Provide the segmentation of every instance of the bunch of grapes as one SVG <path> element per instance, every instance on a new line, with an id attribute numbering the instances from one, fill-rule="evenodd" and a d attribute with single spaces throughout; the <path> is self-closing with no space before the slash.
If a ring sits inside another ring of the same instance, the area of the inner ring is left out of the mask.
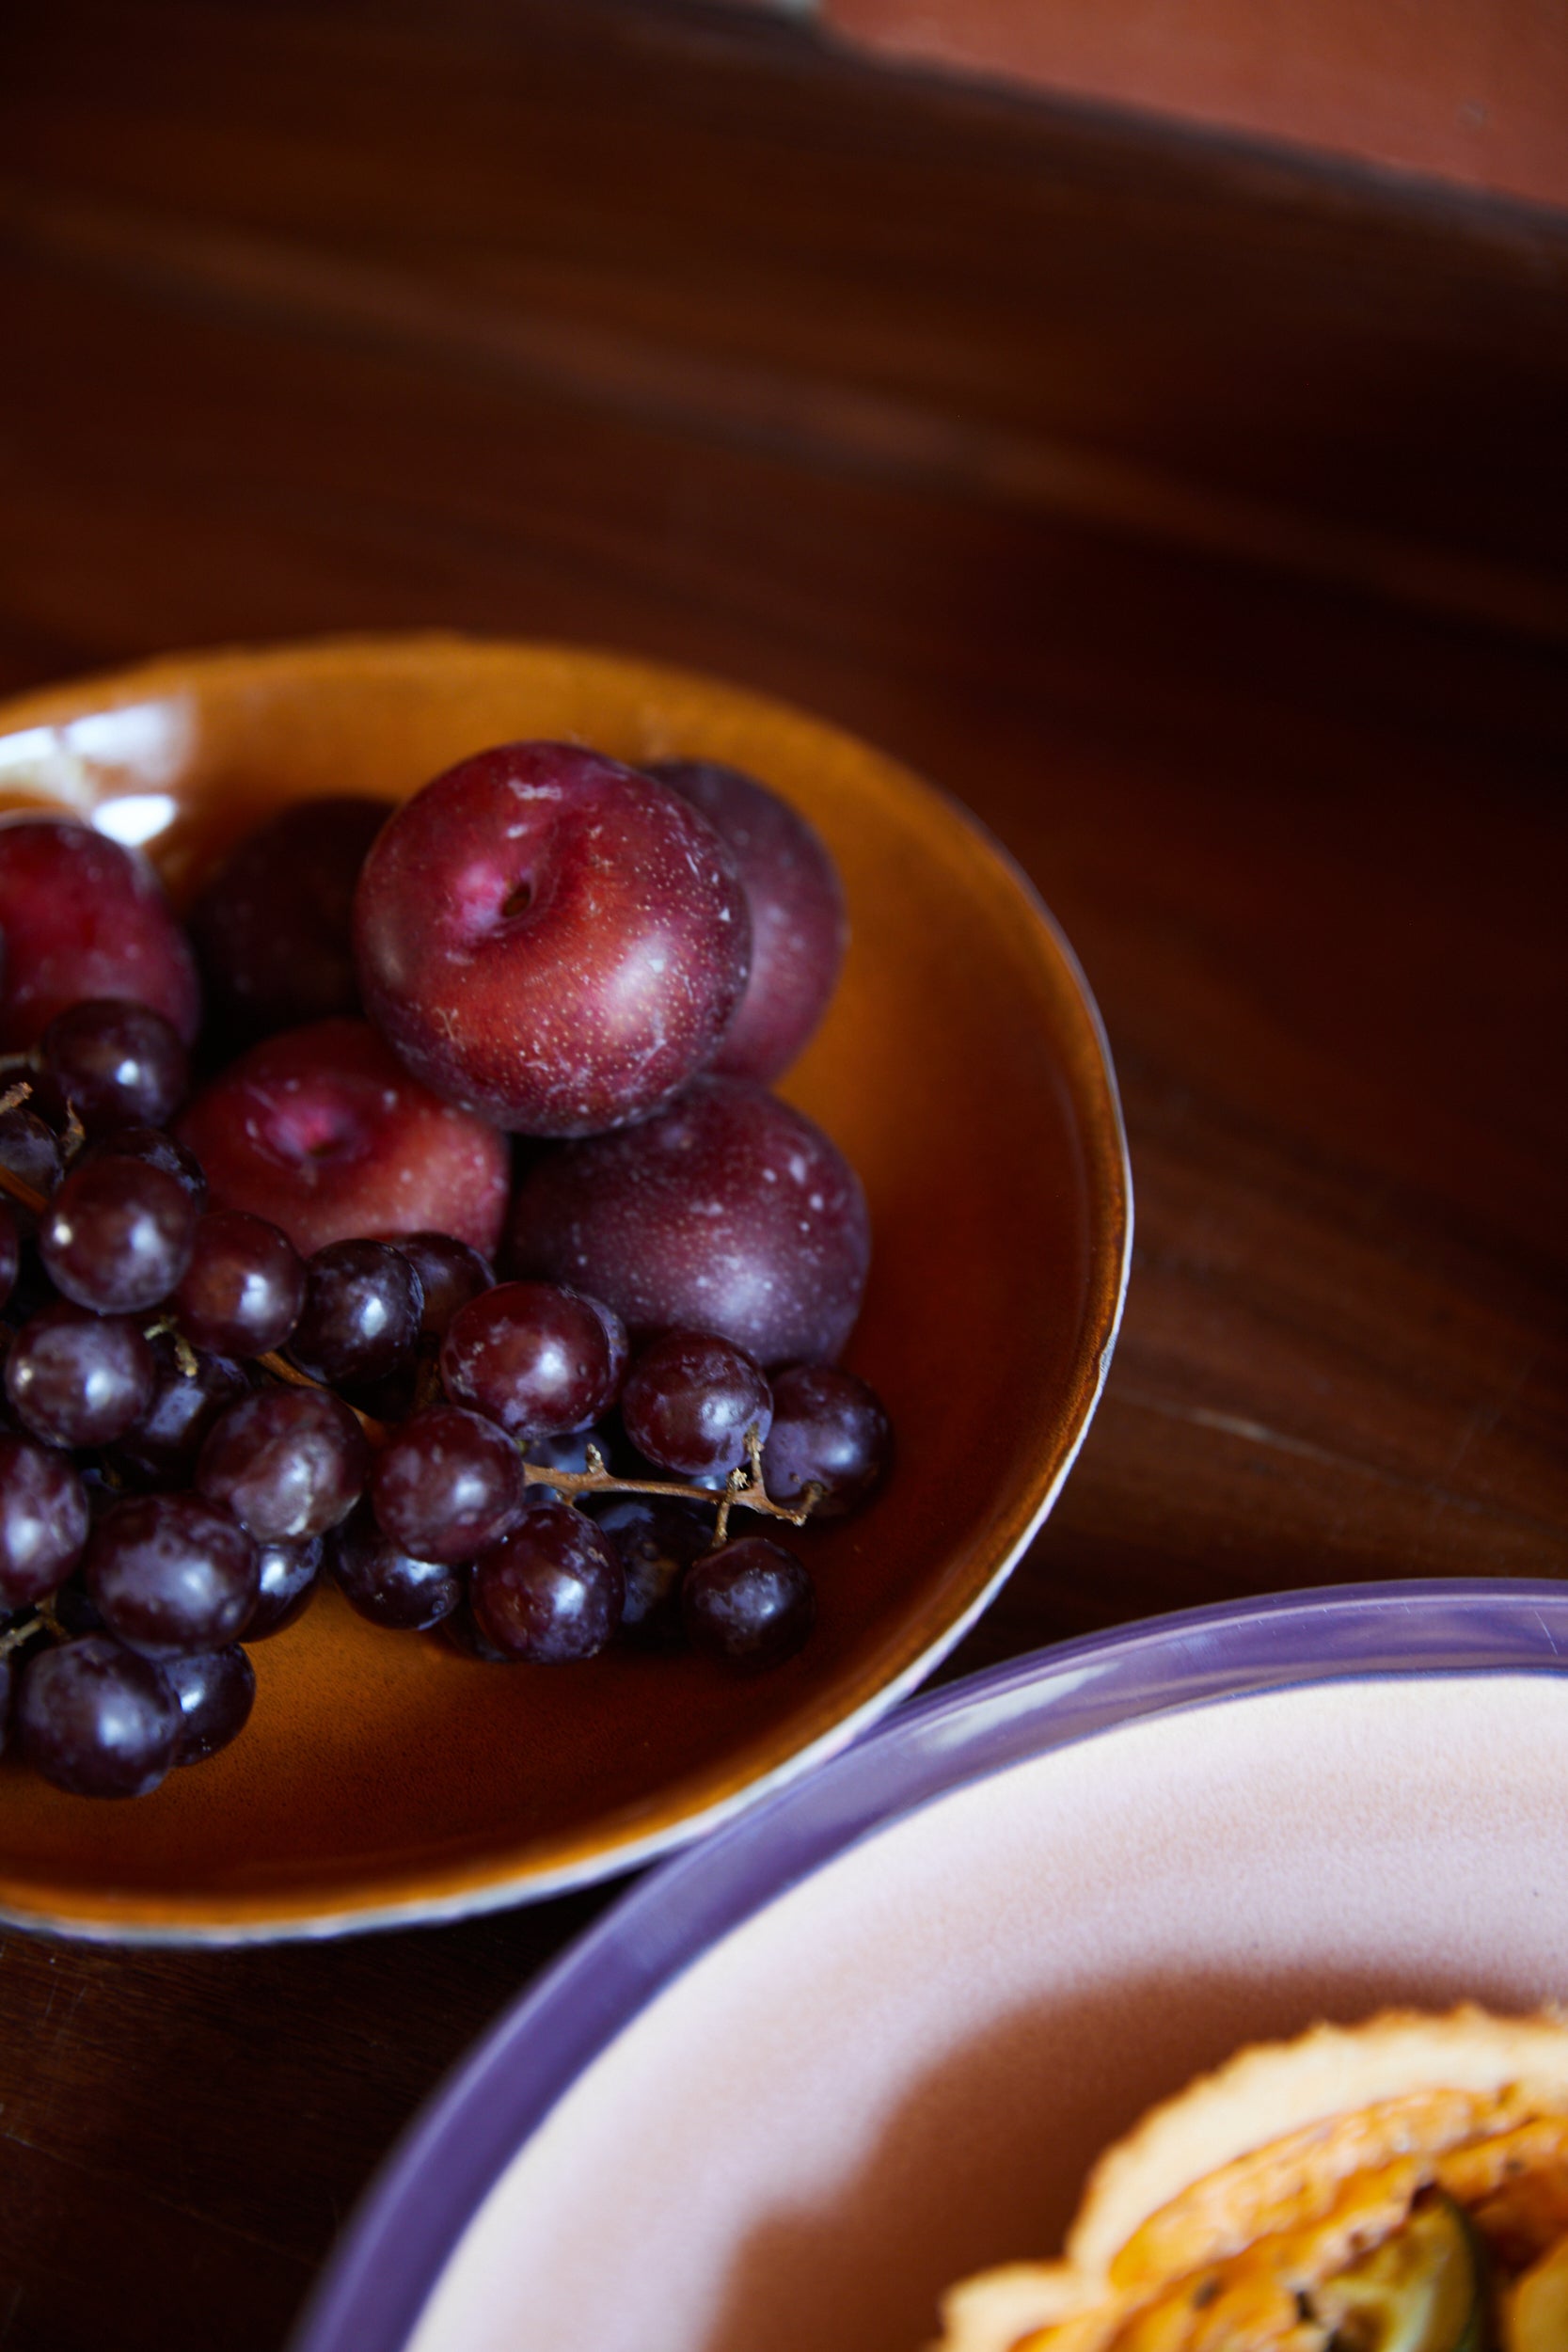
<path id="1" fill-rule="evenodd" d="M 0 1729 L 50 1781 L 79 1795 L 135 1796 L 230 1742 L 250 1715 L 255 1679 L 245 1645 L 293 1624 L 325 1574 L 377 1625 L 443 1634 L 472 1658 L 555 1664 L 590 1658 L 613 1640 L 650 1649 L 690 1645 L 740 1671 L 775 1665 L 805 1642 L 816 1609 L 809 1569 L 776 1527 L 853 1509 L 874 1490 L 889 1455 L 888 1420 L 870 1388 L 835 1363 L 859 1309 L 869 1248 L 860 1184 L 827 1136 L 766 1089 L 816 1027 L 835 981 L 845 931 L 837 879 L 815 833 L 754 781 L 711 766 L 638 772 L 574 746 L 517 744 L 465 761 L 396 812 L 366 802 L 301 803 L 239 844 L 179 929 L 143 863 L 80 824 L 28 817 L 0 826 Z"/>

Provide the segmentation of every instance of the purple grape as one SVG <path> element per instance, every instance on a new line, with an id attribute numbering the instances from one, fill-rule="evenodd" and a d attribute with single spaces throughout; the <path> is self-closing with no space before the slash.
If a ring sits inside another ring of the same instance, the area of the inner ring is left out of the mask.
<path id="1" fill-rule="evenodd" d="M 556 1502 L 530 1511 L 513 1533 L 474 1565 L 470 1589 L 471 1606 L 480 1631 L 508 1657 L 551 1664 L 587 1659 L 603 1648 L 617 1628 L 625 1600 L 625 1579 L 612 1546 L 597 1527 L 571 1505 Z"/>
<path id="2" fill-rule="evenodd" d="M 183 1722 L 179 1701 L 159 1665 L 100 1632 L 43 1651 L 29 1661 L 23 1676 L 16 1711 L 17 1746 L 28 1762 L 48 1780 L 71 1793 L 93 1797 L 135 1797 L 154 1789 L 171 1766 Z"/>
<path id="3" fill-rule="evenodd" d="M 461 1408 L 442 1406 L 418 1414 L 405 1422 L 375 1458 L 369 1492 L 381 1531 L 416 1558 L 456 1565 L 469 1561 L 499 1541 L 518 1518 L 523 1506 L 524 1476 L 517 1447 L 492 1422 Z"/>
<path id="4" fill-rule="evenodd" d="M 392 808 L 390 803 L 338 797 L 298 802 L 270 818 L 233 849 L 190 910 L 189 929 L 214 1011 L 248 1036 L 358 1009 L 350 932 L 350 914 L 355 885 L 367 850 Z"/>
<path id="5" fill-rule="evenodd" d="M 196 1155 L 172 1136 L 154 1126 L 133 1125 L 116 1128 L 89 1146 L 77 1165 L 82 1168 L 108 1158 L 135 1160 L 172 1176 L 183 1185 L 198 1216 L 206 1210 L 208 1200 L 207 1178 Z"/>
<path id="6" fill-rule="evenodd" d="M 272 1388 L 259 1391 L 229 1408 L 207 1436 L 198 1466 L 197 1486 L 209 1500 L 226 1506 L 259 1542 L 297 1539 L 324 1534 L 346 1517 L 362 1492 L 370 1472 L 370 1448 L 353 1414 L 337 1397 L 323 1390 Z"/>
<path id="7" fill-rule="evenodd" d="M 808 1637 L 815 1618 L 815 1594 L 809 1575 L 797 1556 L 766 1537 L 739 1537 L 691 1566 L 681 1584 L 681 1610 L 691 1645 L 743 1671 L 761 1671 L 779 1663 L 798 1650 Z"/>
<path id="8" fill-rule="evenodd" d="M 423 1300 L 420 1280 L 410 1261 L 388 1245 L 358 1239 L 337 1241 L 317 1251 L 307 1263 L 307 1295 L 291 1341 L 290 1355 L 304 1370 L 329 1385 L 364 1383 L 387 1378 L 412 1361 L 419 1335 Z"/>
<path id="9" fill-rule="evenodd" d="M 0 1307 L 4 1307 L 14 1291 L 20 1267 L 21 1248 L 17 1220 L 8 1202 L 0 1200 Z"/>
<path id="10" fill-rule="evenodd" d="M 39 1248 L 44 1268 L 64 1296 L 103 1314 L 128 1314 L 148 1310 L 165 1298 L 184 1273 L 190 1257 L 197 1218 L 189 1195 L 176 1178 L 142 1162 L 107 1157 L 67 1175 L 40 1222 Z"/>
<path id="11" fill-rule="evenodd" d="M 59 1141 L 40 1117 L 24 1107 L 18 1107 L 0 1114 L 0 1165 L 43 1197 L 50 1198 L 60 1181 L 64 1164 Z M 29 1237 L 36 1229 L 36 1216 L 16 1202 L 8 1203 L 24 1238 Z"/>
<path id="12" fill-rule="evenodd" d="M 610 1360 L 610 1396 L 612 1401 L 618 1398 L 624 1384 L 631 1355 L 630 1339 L 624 1320 L 602 1301 L 586 1294 L 578 1294 L 598 1320 L 605 1338 Z"/>
<path id="13" fill-rule="evenodd" d="M 686 1570 L 711 1549 L 713 1537 L 713 1515 L 679 1499 L 633 1494 L 616 1497 L 593 1506 L 595 1523 L 613 1548 L 625 1577 L 626 1596 L 620 1629 L 622 1638 L 640 1647 L 674 1647 L 684 1640 L 678 1591 Z"/>
<path id="14" fill-rule="evenodd" d="M 746 1461 L 748 1431 L 766 1440 L 772 1422 L 772 1401 L 768 1384 L 754 1361 L 734 1343 L 708 1334 L 673 1331 L 640 1355 L 627 1379 L 622 1397 L 622 1418 L 629 1439 L 651 1463 L 690 1477 L 721 1476 Z"/>
<path id="15" fill-rule="evenodd" d="M 75 1112 L 89 1136 L 127 1125 L 163 1126 L 180 1106 L 188 1087 L 188 1059 L 179 1033 L 159 1012 L 128 999 L 96 999 L 80 1002 L 55 1017 L 41 1040 L 42 1078 Z"/>
<path id="16" fill-rule="evenodd" d="M 242 1211 L 221 1210 L 203 1215 L 196 1228 L 190 1263 L 172 1294 L 170 1305 L 186 1337 L 197 1346 L 227 1357 L 252 1358 L 280 1348 L 293 1333 L 306 1299 L 307 1267 L 290 1240 L 276 1225 Z"/>
<path id="17" fill-rule="evenodd" d="M 180 1705 L 182 1724 L 172 1760 L 177 1767 L 202 1761 L 230 1742 L 249 1720 L 255 1694 L 255 1673 L 243 1646 L 232 1644 L 217 1649 L 165 1661 L 162 1669 Z"/>
<path id="18" fill-rule="evenodd" d="M 516 1188 L 502 1270 L 518 1277 L 574 1283 L 618 1311 L 638 1344 L 672 1329 L 714 1331 L 742 1347 L 762 1365 L 835 1359 L 858 1314 L 869 1261 L 869 1227 L 860 1181 L 829 1138 L 794 1108 L 740 1081 L 705 1078 L 693 1083 L 675 1103 L 635 1127 L 565 1145 L 543 1154 Z"/>
<path id="19" fill-rule="evenodd" d="M 125 1484 L 139 1488 L 185 1486 L 192 1481 L 204 1438 L 225 1409 L 250 1392 L 250 1381 L 242 1366 L 220 1356 L 197 1354 L 194 1372 L 186 1373 L 172 1336 L 160 1331 L 149 1342 L 156 1367 L 151 1400 L 133 1428 L 105 1451 L 105 1464 Z"/>
<path id="20" fill-rule="evenodd" d="M 527 1439 L 589 1427 L 613 1402 L 619 1349 L 601 1305 L 569 1290 L 546 1284 L 521 1282 L 499 1285 L 466 1306 L 454 1316 L 441 1347 L 442 1382 L 451 1400 L 492 1420 L 516 1438 Z"/>
<path id="21" fill-rule="evenodd" d="M 816 832 L 783 799 L 742 772 L 705 760 L 657 762 L 647 770 L 698 807 L 728 845 L 739 868 L 752 920 L 752 945 L 750 977 L 740 1004 L 709 1066 L 712 1073 L 771 1082 L 797 1057 L 821 1020 L 835 987 L 847 938 L 842 888 L 832 861 Z"/>
<path id="22" fill-rule="evenodd" d="M 255 1608 L 245 1629 L 245 1640 L 247 1645 L 285 1629 L 301 1615 L 314 1594 L 325 1554 L 325 1538 L 317 1536 L 293 1542 L 267 1541 L 258 1545 L 260 1588 Z"/>
<path id="23" fill-rule="evenodd" d="M 124 1318 L 102 1316 L 63 1299 L 40 1311 L 19 1331 L 5 1363 L 5 1388 L 12 1408 L 29 1432 L 50 1444 L 73 1448 L 101 1448 L 124 1436 L 145 1412 L 154 1393 L 156 1371 L 152 1351 L 135 1323 Z"/>
<path id="24" fill-rule="evenodd" d="M 774 1376 L 774 1419 L 763 1455 L 765 1485 L 773 1501 L 794 1505 L 810 1483 L 821 1489 L 811 1512 L 814 1518 L 834 1518 L 852 1511 L 869 1496 L 884 1472 L 891 1453 L 892 1434 L 887 1415 L 874 1391 L 855 1375 L 832 1366 L 794 1366 Z"/>
<path id="25" fill-rule="evenodd" d="M 391 1629 L 424 1631 L 451 1614 L 463 1597 L 462 1580 L 451 1565 L 414 1558 L 381 1531 L 368 1506 L 361 1506 L 330 1539 L 329 1555 L 334 1575 L 350 1604 L 370 1620 Z"/>
<path id="26" fill-rule="evenodd" d="M 63 1454 L 8 1438 L 0 1438 L 0 1610 L 15 1610 L 51 1595 L 70 1574 L 86 1546 L 91 1523 L 87 1499 L 81 1480 Z"/>
<path id="27" fill-rule="evenodd" d="M 256 1545 L 230 1513 L 193 1494 L 130 1497 L 108 1510 L 93 1528 L 85 1563 L 86 1587 L 112 1632 L 130 1647 L 157 1658 L 184 1655 L 223 1646 L 240 1637 L 250 1618 L 260 1584 Z"/>
<path id="28" fill-rule="evenodd" d="M 460 1655 L 481 1662 L 513 1664 L 518 1662 L 498 1647 L 481 1629 L 474 1616 L 470 1598 L 466 1594 L 456 1609 L 442 1621 L 438 1629 L 443 1641 Z"/>
<path id="29" fill-rule="evenodd" d="M 403 1235 L 386 1234 L 378 1237 L 409 1262 L 420 1280 L 423 1298 L 420 1327 L 420 1337 L 440 1342 L 458 1310 L 495 1285 L 494 1271 L 486 1258 L 475 1248 L 446 1233 L 424 1232 Z"/>

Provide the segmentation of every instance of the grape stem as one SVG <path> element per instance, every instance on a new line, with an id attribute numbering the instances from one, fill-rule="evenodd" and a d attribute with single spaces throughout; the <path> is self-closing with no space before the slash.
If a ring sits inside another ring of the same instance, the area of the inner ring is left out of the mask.
<path id="1" fill-rule="evenodd" d="M 195 1378 L 199 1369 L 198 1359 L 195 1350 L 171 1318 L 161 1314 L 143 1328 L 143 1337 L 150 1341 L 159 1336 L 167 1336 L 171 1341 L 180 1373 L 186 1378 Z"/>
<path id="2" fill-rule="evenodd" d="M 575 1500 L 602 1494 L 641 1493 L 713 1505 L 716 1499 L 712 1488 L 675 1481 L 622 1477 L 608 1471 L 598 1447 L 590 1443 L 585 1450 L 587 1468 L 583 1472 L 572 1472 L 523 1460 L 526 1482 L 550 1486 Z M 733 1470 L 718 1498 L 714 1549 L 726 1540 L 730 1512 L 736 1504 L 798 1526 L 805 1522 L 821 1491 L 815 1481 L 802 1490 L 801 1501 L 794 1509 L 768 1496 L 761 1470 L 760 1435 L 755 1423 L 747 1432 L 749 1466 Z"/>
<path id="3" fill-rule="evenodd" d="M 44 1597 L 27 1605 L 31 1613 L 0 1633 L 0 1660 L 24 1645 L 41 1630 L 47 1630 L 56 1643 L 68 1639 L 67 1632 L 56 1613 L 53 1597 Z"/>
<path id="4" fill-rule="evenodd" d="M 575 1500 L 600 1494 L 642 1493 L 713 1504 L 713 1489 L 675 1481 L 619 1477 L 610 1472 L 596 1445 L 586 1448 L 587 1470 L 578 1473 L 523 1461 L 526 1483 L 548 1486 Z M 768 1495 L 762 1470 L 760 1430 L 754 1422 L 746 1432 L 747 1465 L 732 1470 L 718 1499 L 714 1549 L 721 1547 L 727 1538 L 730 1513 L 736 1506 L 800 1526 L 805 1521 L 822 1491 L 816 1482 L 806 1485 L 797 1507 L 781 1504 Z M 48 1211 L 47 1198 L 0 1162 L 0 1192 L 38 1216 Z M 274 1350 L 254 1359 L 262 1369 L 286 1385 L 316 1390 L 324 1386 Z M 369 1442 L 378 1450 L 390 1443 L 395 1433 L 387 1423 L 350 1405 Z M 15 1106 L 0 1095 L 0 1109 Z M 174 1326 L 162 1322 L 154 1327 L 174 1330 Z"/>

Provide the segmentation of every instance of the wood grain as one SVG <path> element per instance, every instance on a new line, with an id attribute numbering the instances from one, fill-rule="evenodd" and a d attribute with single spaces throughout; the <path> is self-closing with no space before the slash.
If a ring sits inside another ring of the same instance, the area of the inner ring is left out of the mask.
<path id="1" fill-rule="evenodd" d="M 1072 937 L 1107 1016 L 1131 1129 L 1140 1229 L 1127 1323 L 1103 1408 L 1053 1519 L 949 1672 L 1139 1613 L 1273 1588 L 1410 1573 L 1568 1573 L 1563 1252 L 1562 776 L 1568 236 L 1548 216 L 1445 202 L 876 72 L 747 12 L 610 5 L 58 5 L 15 9 L 1 87 L 0 681 L 10 688 L 183 643 L 436 623 L 625 644 L 782 691 L 879 740 L 972 803 L 1031 873 Z M 11 1935 L 0 1947 L 0 2346 L 274 2345 L 372 2168 L 442 2070 L 602 1898 L 320 1950 L 166 1955 L 73 1950 Z"/>

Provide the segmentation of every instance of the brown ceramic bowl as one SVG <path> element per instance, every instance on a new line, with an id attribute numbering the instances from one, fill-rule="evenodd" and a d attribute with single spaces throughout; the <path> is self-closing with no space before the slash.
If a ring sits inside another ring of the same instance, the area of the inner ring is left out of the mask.
<path id="1" fill-rule="evenodd" d="M 613 1653 L 571 1669 L 505 1669 L 467 1661 L 437 1640 L 374 1629 L 328 1592 L 293 1629 L 254 1648 L 259 1694 L 249 1727 L 230 1749 L 135 1804 L 93 1804 L 58 1793 L 12 1763 L 0 1764 L 0 1913 L 15 1921 L 99 1937 L 171 1941 L 267 1939 L 456 1916 L 605 1877 L 678 1845 L 847 1740 L 926 1675 L 984 1607 L 1047 1512 L 1083 1438 L 1105 1375 L 1126 1283 L 1132 1210 L 1123 1130 L 1102 1028 L 1070 950 L 1019 873 L 958 807 L 875 750 L 799 711 L 703 677 L 570 648 L 416 636 L 192 656 L 58 688 L 0 708 L 0 805 L 59 802 L 147 849 L 181 901 L 223 850 L 272 806 L 319 793 L 404 796 L 460 755 L 509 738 L 577 737 L 626 760 L 703 755 L 751 770 L 797 803 L 823 833 L 843 871 L 854 936 L 842 985 L 822 1032 L 782 1088 L 837 1139 L 865 1181 L 875 1237 L 869 1297 L 847 1358 L 886 1398 L 900 1449 L 894 1476 L 870 1508 L 802 1538 L 819 1590 L 818 1626 L 803 1653 L 766 1678 L 737 1681 L 706 1661 Z"/>

